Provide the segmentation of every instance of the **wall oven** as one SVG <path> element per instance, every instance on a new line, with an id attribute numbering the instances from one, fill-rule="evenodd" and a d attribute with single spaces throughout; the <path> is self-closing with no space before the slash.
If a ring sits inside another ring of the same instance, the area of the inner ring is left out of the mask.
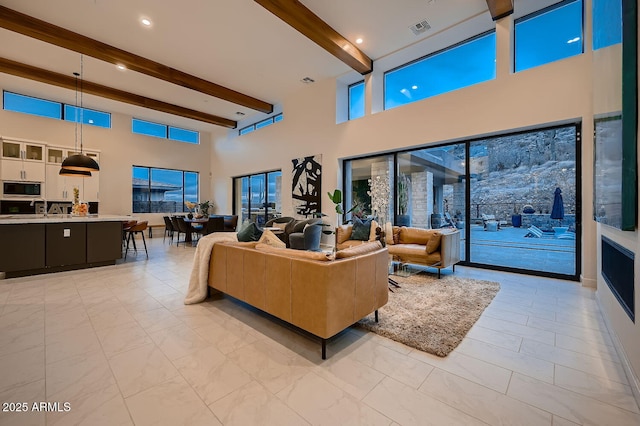
<path id="1" fill-rule="evenodd" d="M 38 198 L 42 196 L 41 190 L 42 190 L 42 182 L 21 182 L 3 181 L 3 191 L 2 195 L 6 198 L 19 197 L 36 197 Z"/>

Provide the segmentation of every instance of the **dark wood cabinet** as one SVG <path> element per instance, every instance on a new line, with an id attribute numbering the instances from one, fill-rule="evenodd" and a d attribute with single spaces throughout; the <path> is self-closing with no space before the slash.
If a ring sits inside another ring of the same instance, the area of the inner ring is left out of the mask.
<path id="1" fill-rule="evenodd" d="M 45 268 L 45 224 L 8 224 L 6 225 L 0 225 L 0 272 L 10 272 L 24 270 Z"/>
<path id="2" fill-rule="evenodd" d="M 87 263 L 96 263 L 115 260 L 122 258 L 122 224 L 119 222 L 87 222 Z"/>
<path id="3" fill-rule="evenodd" d="M 86 227 L 86 223 L 74 223 L 67 222 L 63 223 L 58 223 L 46 224 L 46 267 L 53 267 L 82 264 L 87 263 L 86 242 L 87 238 Z"/>
<path id="4" fill-rule="evenodd" d="M 100 221 L 92 220 L 84 221 L 80 218 L 57 222 L 55 218 L 47 218 L 25 223 L 12 223 L 0 224 L 0 278 L 4 277 L 8 278 L 78 269 L 115 264 L 117 259 L 122 259 L 122 225 L 120 220 L 110 220 Z"/>

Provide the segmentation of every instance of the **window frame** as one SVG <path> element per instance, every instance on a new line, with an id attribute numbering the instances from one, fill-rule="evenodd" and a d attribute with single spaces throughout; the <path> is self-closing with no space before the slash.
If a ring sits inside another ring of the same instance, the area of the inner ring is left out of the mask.
<path id="1" fill-rule="evenodd" d="M 514 20 L 513 25 L 513 34 L 512 69 L 514 73 L 525 71 L 565 59 L 585 53 L 585 43 L 584 39 L 585 27 L 585 4 L 584 0 L 563 0 L 561 1 L 521 17 Z M 580 2 L 582 6 L 581 9 L 581 16 L 580 20 L 581 24 L 581 33 L 580 37 L 581 49 L 581 53 L 574 55 L 565 57 L 533 66 L 520 70 L 517 69 L 517 33 L 516 29 L 518 24 L 535 18 L 541 15 L 552 12 L 557 9 L 564 7 L 576 2 Z"/>
<path id="2" fill-rule="evenodd" d="M 265 119 L 260 120 L 251 124 L 238 129 L 238 136 L 242 136 L 253 132 L 262 128 L 267 127 L 278 122 L 283 121 L 283 113 L 281 112 Z M 261 126 L 258 126 L 263 123 L 268 123 Z"/>
<path id="3" fill-rule="evenodd" d="M 192 173 L 196 175 L 197 193 L 196 203 L 198 203 L 200 199 L 200 171 L 165 168 L 149 166 L 143 166 L 134 164 L 132 167 L 132 213 L 138 213 L 142 214 L 153 213 L 175 213 L 177 212 L 182 213 L 186 211 L 185 201 L 190 201 L 186 199 L 185 182 L 186 184 L 185 173 Z M 180 172 L 182 175 L 181 183 L 182 187 L 182 210 L 168 211 L 161 211 L 157 212 L 151 211 L 151 203 L 153 202 L 151 199 L 152 175 L 153 170 Z M 133 198 L 133 173 L 136 168 L 139 169 L 147 169 L 148 175 L 148 186 L 147 186 L 149 197 L 147 201 L 142 201 L 148 205 L 145 211 L 137 211 L 134 209 L 135 201 Z"/>
<path id="4" fill-rule="evenodd" d="M 171 125 L 142 119 L 134 117 L 132 117 L 131 122 L 132 123 L 131 128 L 132 133 L 141 135 L 183 143 L 186 143 L 194 145 L 200 145 L 200 132 L 195 130 L 187 129 L 180 127 Z M 141 123 L 154 125 L 164 127 L 165 136 L 160 136 L 152 134 L 141 132 L 136 132 L 134 129 L 134 124 L 136 121 Z M 197 136 L 197 142 L 193 142 L 170 137 L 171 129 L 182 131 L 191 132 L 195 133 Z"/>
<path id="5" fill-rule="evenodd" d="M 237 201 L 238 192 L 237 187 L 237 182 L 245 178 L 249 179 L 249 185 L 248 183 L 249 193 L 247 199 L 247 206 L 248 218 L 250 221 L 251 215 L 251 177 L 254 176 L 262 175 L 265 183 L 265 192 L 264 211 L 263 219 L 265 224 L 268 219 L 269 210 L 274 208 L 265 206 L 269 204 L 270 193 L 269 188 L 269 175 L 275 173 L 279 173 L 282 178 L 282 169 L 273 169 L 268 171 L 245 174 L 232 177 L 232 214 L 239 216 L 241 223 L 243 219 L 242 214 L 242 205 L 238 206 Z M 278 205 L 277 199 L 275 204 Z"/>
<path id="6" fill-rule="evenodd" d="M 488 81 L 488 80 L 461 87 L 434 95 L 423 98 L 404 104 L 389 108 L 387 105 L 387 75 L 405 68 L 407 68 L 418 63 L 452 50 L 486 36 L 493 34 L 497 41 L 497 37 L 495 28 L 493 28 L 462 40 L 456 43 L 435 51 L 413 60 L 387 70 L 383 73 L 382 86 L 382 103 L 383 111 L 403 106 L 428 99 L 433 97 L 438 96 Z M 494 80 L 496 77 L 497 71 L 494 67 Z M 497 56 L 497 52 L 495 50 L 493 55 Z"/>
<path id="7" fill-rule="evenodd" d="M 366 89 L 364 79 L 359 81 L 348 85 L 347 90 L 347 106 L 348 104 L 347 113 L 348 121 L 363 117 L 366 115 L 366 92 L 365 94 Z M 352 117 L 351 112 L 351 107 L 352 91 L 355 87 L 361 85 L 363 86 L 363 95 L 362 114 L 356 117 Z"/>

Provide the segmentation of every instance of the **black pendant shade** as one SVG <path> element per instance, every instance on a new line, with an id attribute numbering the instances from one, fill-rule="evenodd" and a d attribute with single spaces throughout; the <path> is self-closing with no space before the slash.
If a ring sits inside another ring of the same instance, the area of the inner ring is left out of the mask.
<path id="1" fill-rule="evenodd" d="M 91 172 L 96 172 L 100 170 L 98 163 L 92 158 L 83 153 L 82 134 L 83 115 L 84 109 L 82 99 L 82 86 L 78 90 L 78 77 L 80 77 L 80 82 L 82 85 L 83 59 L 83 55 L 80 56 L 81 61 L 80 63 L 81 73 L 74 72 L 76 89 L 76 98 L 75 137 L 75 147 L 77 152 L 78 140 L 80 140 L 80 154 L 71 155 L 63 160 L 59 175 L 64 176 L 87 177 L 91 177 Z M 80 137 L 78 138 L 78 122 L 80 125 Z M 80 94 L 80 105 L 78 109 L 78 94 Z"/>
<path id="2" fill-rule="evenodd" d="M 97 162 L 92 158 L 86 155 L 82 154 L 75 154 L 66 158 L 63 162 L 61 167 L 68 170 L 79 171 L 95 172 L 100 170 Z"/>
<path id="3" fill-rule="evenodd" d="M 90 171 L 83 171 L 75 170 L 71 169 L 61 168 L 59 172 L 60 177 L 61 176 L 74 177 L 91 177 L 92 175 Z"/>

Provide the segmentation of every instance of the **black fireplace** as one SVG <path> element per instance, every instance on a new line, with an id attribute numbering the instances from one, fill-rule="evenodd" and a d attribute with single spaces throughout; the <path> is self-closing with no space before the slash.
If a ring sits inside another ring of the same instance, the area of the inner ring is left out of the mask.
<path id="1" fill-rule="evenodd" d="M 606 237 L 602 235 L 602 274 L 605 281 L 630 319 L 635 323 L 634 290 L 634 253 Z"/>

